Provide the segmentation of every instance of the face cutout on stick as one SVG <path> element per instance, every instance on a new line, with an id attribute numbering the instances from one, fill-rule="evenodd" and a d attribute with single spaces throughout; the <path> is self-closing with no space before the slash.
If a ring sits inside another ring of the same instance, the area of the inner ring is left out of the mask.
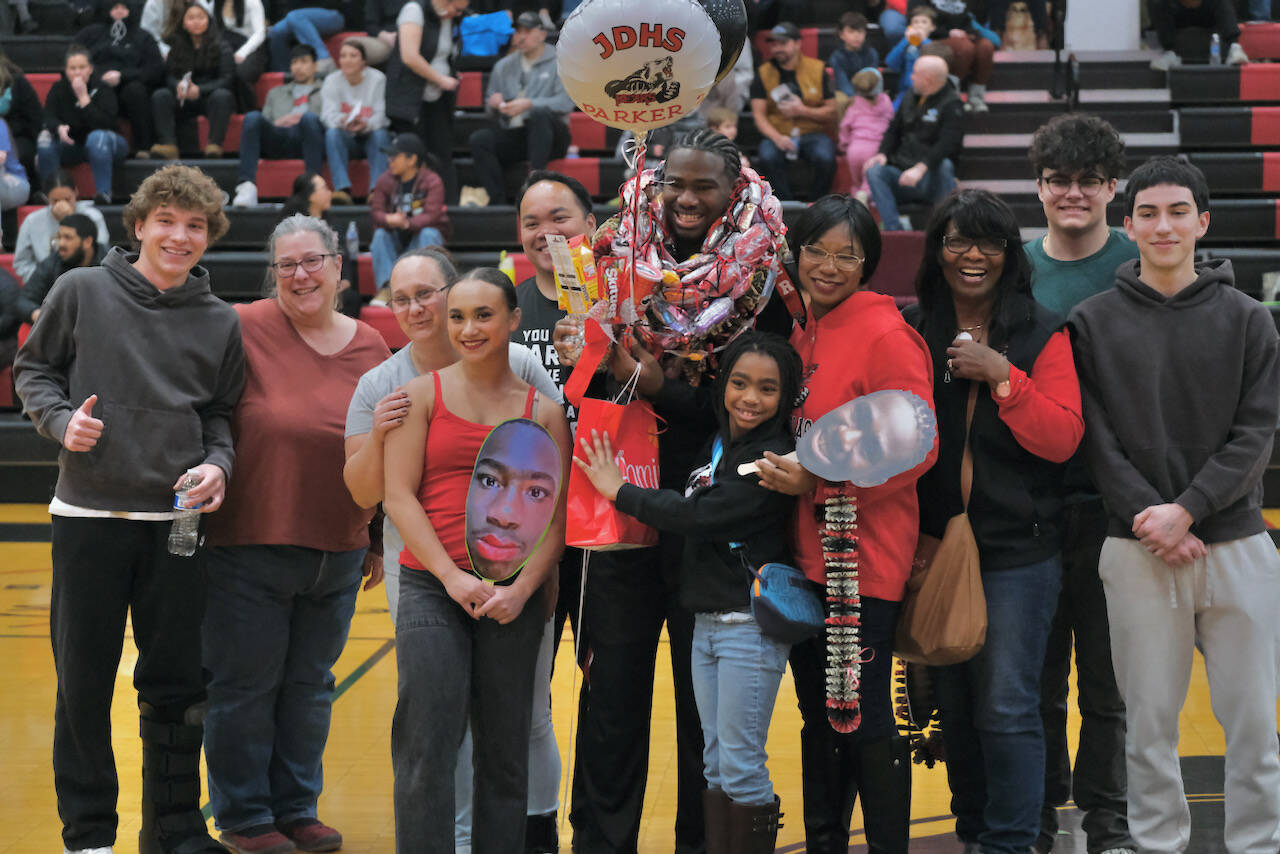
<path id="1" fill-rule="evenodd" d="M 930 407 L 918 396 L 906 390 L 882 390 L 853 399 L 831 411 L 816 421 L 797 443 L 797 456 L 801 465 L 813 474 L 830 481 L 849 481 L 860 487 L 878 486 L 895 476 L 916 466 L 926 458 L 936 439 L 936 419 Z"/>
<path id="2" fill-rule="evenodd" d="M 466 500 L 466 545 L 473 572 L 483 580 L 497 582 L 511 578 L 521 569 L 541 541 L 554 515 L 562 479 L 562 463 L 558 446 L 544 428 L 532 420 L 521 418 L 506 421 L 494 428 L 487 437 L 476 460 Z"/>

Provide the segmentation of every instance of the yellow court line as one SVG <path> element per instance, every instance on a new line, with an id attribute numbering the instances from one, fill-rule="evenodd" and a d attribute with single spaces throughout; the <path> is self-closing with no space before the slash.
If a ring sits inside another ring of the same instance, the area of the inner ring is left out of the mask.
<path id="1" fill-rule="evenodd" d="M 5 503 L 0 505 L 0 523 L 39 524 L 47 524 L 51 520 L 47 504 L 29 504 Z"/>

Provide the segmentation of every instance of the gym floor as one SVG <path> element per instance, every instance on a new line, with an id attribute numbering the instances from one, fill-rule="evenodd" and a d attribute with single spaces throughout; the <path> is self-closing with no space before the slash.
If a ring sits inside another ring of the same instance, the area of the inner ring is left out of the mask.
<path id="1" fill-rule="evenodd" d="M 51 748 L 55 677 L 48 635 L 51 570 L 47 511 L 43 505 L 0 505 L 0 686 L 0 830 L 0 854 L 27 854 L 61 848 L 52 777 Z M 383 590 L 361 592 L 348 644 L 335 669 L 338 686 L 325 762 L 326 782 L 319 816 L 343 832 L 346 852 L 393 854 L 394 842 L 389 735 L 397 693 L 393 634 Z M 1197 656 L 1189 696 L 1181 715 L 1181 755 L 1194 822 L 1190 850 L 1202 854 L 1224 851 L 1221 839 L 1223 734 L 1212 714 L 1202 660 Z M 665 649 L 659 650 L 647 796 L 639 849 L 642 854 L 666 854 L 672 850 L 675 797 L 674 727 L 669 660 Z M 140 765 L 136 699 L 131 682 L 135 651 L 127 641 L 119 668 L 113 714 L 115 752 L 120 773 L 118 854 L 134 854 L 139 821 Z M 789 673 L 784 678 L 769 734 L 769 766 L 786 814 L 778 839 L 778 853 L 804 851 L 800 804 L 799 720 Z M 913 787 L 912 849 L 923 854 L 959 854 L 948 809 L 949 795 L 942 765 L 930 770 L 916 765 Z M 570 779 L 577 679 L 568 627 L 558 652 L 552 688 L 555 730 L 561 750 L 565 781 Z M 1055 852 L 1086 852 L 1077 811 L 1067 806 Z M 850 851 L 864 851 L 858 811 Z M 572 832 L 561 810 L 562 850 L 568 851 Z M 1267 511 L 1270 524 L 1280 526 L 1280 511 Z M 1072 708 L 1071 730 L 1078 730 L 1078 717 Z"/>

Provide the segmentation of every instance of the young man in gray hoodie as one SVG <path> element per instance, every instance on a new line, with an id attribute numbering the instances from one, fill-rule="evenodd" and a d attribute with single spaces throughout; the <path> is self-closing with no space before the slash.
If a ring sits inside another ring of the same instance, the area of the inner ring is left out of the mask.
<path id="1" fill-rule="evenodd" d="M 512 44 L 515 49 L 494 66 L 488 84 L 485 104 L 488 115 L 496 120 L 496 126 L 475 131 L 469 136 L 476 170 L 492 204 L 506 204 L 508 199 L 503 178 L 505 166 L 527 160 L 532 171 L 545 169 L 549 161 L 564 156 L 570 143 L 569 115 L 575 107 L 558 77 L 555 47 L 546 44 L 547 31 L 537 13 L 527 10 L 516 18 Z"/>
<path id="2" fill-rule="evenodd" d="M 199 764 L 205 691 L 201 663 L 201 623 L 206 600 L 203 550 L 186 557 L 170 553 L 167 543 L 180 483 L 190 469 L 199 480 L 187 493 L 188 504 L 208 513 L 220 507 L 234 459 L 230 419 L 244 384 L 244 358 L 237 314 L 210 291 L 208 272 L 196 266 L 206 248 L 228 229 L 217 185 L 197 169 L 173 164 L 147 177 L 124 210 L 124 224 L 140 249 L 136 255 L 114 247 L 100 266 L 71 270 L 58 280 L 15 363 L 15 381 L 25 409 L 42 435 L 60 443 L 59 476 L 53 500 L 51 637 L 58 680 L 52 764 L 66 851 L 108 854 L 116 836 L 118 787 L 111 743 L 111 706 L 128 614 L 138 652 L 133 680 L 138 692 L 143 746 L 142 854 L 226 852 L 208 836 L 201 812 Z"/>
<path id="3" fill-rule="evenodd" d="M 1198 168 L 1171 157 L 1158 157 L 1134 171 L 1128 181 L 1125 226 L 1141 257 L 1119 267 L 1115 288 L 1081 302 L 1069 316 L 1083 396 L 1089 469 L 1107 507 L 1110 525 L 1098 565 L 1106 597 L 1116 678 L 1127 710 L 1128 831 L 1142 852 L 1185 852 L 1190 840 L 1190 818 L 1178 758 L 1178 717 L 1186 696 L 1196 644 L 1203 650 L 1214 711 L 1225 731 L 1225 848 L 1233 854 L 1272 854 L 1280 837 L 1280 760 L 1276 744 L 1277 650 L 1276 614 L 1280 613 L 1280 558 L 1261 517 L 1262 475 L 1268 463 L 1280 408 L 1280 339 L 1267 309 L 1235 288 L 1229 260 L 1194 263 L 1195 243 L 1209 227 L 1208 188 Z"/>

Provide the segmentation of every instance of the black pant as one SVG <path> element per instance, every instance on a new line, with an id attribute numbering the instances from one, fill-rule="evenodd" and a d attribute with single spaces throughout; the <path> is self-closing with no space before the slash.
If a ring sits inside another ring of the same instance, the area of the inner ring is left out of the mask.
<path id="1" fill-rule="evenodd" d="M 179 105 L 174 91 L 166 87 L 152 92 L 151 101 L 154 112 L 156 132 L 159 142 L 165 144 L 179 144 L 184 150 L 193 150 L 198 147 L 196 131 L 196 118 L 203 113 L 209 120 L 209 143 L 222 145 L 225 140 L 234 104 L 234 98 L 231 92 L 225 89 L 217 89 L 210 92 L 202 91 L 198 99 L 185 101 Z M 184 136 L 180 144 L 177 135 L 177 126 L 180 122 Z"/>
<path id="2" fill-rule="evenodd" d="M 793 647 L 789 658 L 799 709 L 802 715 L 801 744 L 803 810 L 806 839 L 817 840 L 839 833 L 846 840 L 857 788 L 857 747 L 893 735 L 896 727 L 891 697 L 893 643 L 901 603 L 867 597 L 861 597 L 861 642 L 866 660 L 860 671 L 860 706 L 862 718 L 859 728 L 848 734 L 837 733 L 829 724 L 826 708 L 826 682 L 827 648 L 825 635 L 821 634 Z"/>
<path id="3" fill-rule="evenodd" d="M 154 707 L 157 721 L 182 721 L 185 709 L 205 699 L 201 662 L 201 634 L 206 588 L 203 551 L 189 558 L 170 555 L 166 547 L 170 523 L 53 516 L 52 520 L 52 575 L 51 635 L 57 680 L 53 749 L 55 785 L 65 847 L 74 850 L 111 846 L 116 839 L 118 786 L 111 740 L 111 704 L 124 638 L 126 615 L 132 614 L 133 635 L 139 653 L 132 678 L 140 701 Z"/>
<path id="4" fill-rule="evenodd" d="M 507 198 L 503 177 L 505 166 L 527 160 L 531 170 L 545 169 L 549 160 L 563 156 L 569 146 L 570 132 L 564 116 L 545 108 L 532 108 L 524 114 L 525 120 L 521 126 L 512 128 L 483 128 L 472 133 L 469 140 L 475 162 L 476 171 L 493 204 L 506 204 Z"/>
<path id="5" fill-rule="evenodd" d="M 703 772 L 701 727 L 693 694 L 691 674 L 692 613 L 677 604 L 675 586 L 663 581 L 663 565 L 678 567 L 682 538 L 663 535 L 659 547 L 592 554 L 584 579 L 586 590 L 582 619 L 583 639 L 581 650 L 586 669 L 579 700 L 579 728 L 570 820 L 574 828 L 574 850 L 583 854 L 636 854 L 647 778 L 654 670 L 660 632 L 665 619 L 668 633 L 675 694 L 678 788 L 674 851 L 678 854 L 695 854 L 705 849 L 701 798 L 706 786 Z"/>
<path id="6" fill-rule="evenodd" d="M 1126 812 L 1127 781 L 1124 746 L 1126 730 L 1125 707 L 1117 688 L 1112 664 L 1108 617 L 1103 586 L 1098 574 L 1098 562 L 1107 528 L 1107 515 L 1101 499 L 1070 504 L 1065 508 L 1062 588 L 1047 647 L 1041 682 L 1041 709 L 1046 749 L 1045 805 L 1042 814 L 1040 843 L 1051 845 L 1058 828 L 1057 808 L 1072 798 L 1085 815 L 1082 822 L 1090 853 L 1114 848 L 1135 847 L 1129 835 Z M 1067 702 L 1073 635 L 1082 721 L 1074 777 L 1067 741 Z"/>
<path id="7" fill-rule="evenodd" d="M 1238 40 L 1240 32 L 1232 0 L 1203 0 L 1196 8 L 1188 8 L 1177 0 L 1148 0 L 1148 8 L 1151 24 L 1155 30 L 1161 46 L 1166 51 L 1175 49 L 1178 30 L 1197 28 L 1219 34 L 1224 60 L 1227 47 Z"/>
<path id="8" fill-rule="evenodd" d="M 148 150 L 155 142 L 155 127 L 153 119 L 151 89 L 141 81 L 133 80 L 120 86 L 117 91 L 122 116 L 128 119 L 132 128 L 133 143 L 135 150 Z"/>
<path id="9" fill-rule="evenodd" d="M 441 177 L 445 187 L 447 204 L 453 205 L 458 203 L 459 193 L 456 169 L 453 160 L 453 126 L 456 103 L 456 92 L 445 92 L 435 101 L 422 103 L 416 123 L 392 118 L 391 129 L 396 133 L 409 131 L 417 134 L 423 142 L 428 153 L 435 162 L 429 164 Z"/>

